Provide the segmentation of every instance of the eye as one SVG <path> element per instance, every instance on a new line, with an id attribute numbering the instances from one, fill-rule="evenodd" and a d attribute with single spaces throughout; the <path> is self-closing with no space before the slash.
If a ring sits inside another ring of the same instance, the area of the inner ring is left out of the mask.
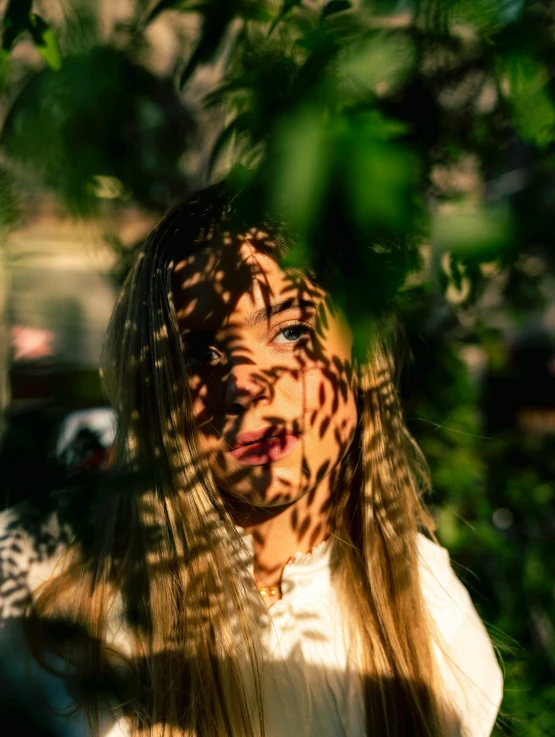
<path id="1" fill-rule="evenodd" d="M 273 343 L 281 345 L 290 344 L 295 344 L 310 336 L 312 331 L 310 327 L 301 323 L 295 323 L 283 327 L 277 332 L 272 340 Z"/>
<path id="2" fill-rule="evenodd" d="M 193 368 L 205 366 L 216 366 L 223 363 L 224 357 L 222 353 L 212 346 L 203 343 L 199 341 L 194 341 L 185 345 L 185 360 L 187 365 Z"/>

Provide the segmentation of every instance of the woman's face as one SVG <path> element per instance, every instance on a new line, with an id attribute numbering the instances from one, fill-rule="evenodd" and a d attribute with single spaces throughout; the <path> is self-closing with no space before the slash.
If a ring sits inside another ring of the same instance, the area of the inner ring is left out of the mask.
<path id="1" fill-rule="evenodd" d="M 195 417 L 198 423 L 200 451 L 207 456 L 216 484 L 224 494 L 242 497 L 257 508 L 287 505 L 327 484 L 353 441 L 357 417 L 351 361 L 352 338 L 347 327 L 325 293 L 301 276 L 284 271 L 271 257 L 256 249 L 257 238 L 265 236 L 254 232 L 237 240 L 225 238 L 221 244 L 207 245 L 174 266 L 174 287 L 177 311 L 184 342 Z"/>

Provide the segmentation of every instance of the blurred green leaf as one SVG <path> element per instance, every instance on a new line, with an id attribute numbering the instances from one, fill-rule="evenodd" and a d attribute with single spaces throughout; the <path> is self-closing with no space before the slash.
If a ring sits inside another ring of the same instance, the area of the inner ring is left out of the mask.
<path id="1" fill-rule="evenodd" d="M 450 24 L 466 24 L 484 33 L 491 32 L 505 23 L 513 21 L 522 10 L 523 0 L 455 0 L 446 4 Z"/>
<path id="2" fill-rule="evenodd" d="M 416 55 L 413 41 L 406 34 L 396 33 L 394 34 L 373 34 L 356 43 L 349 46 L 344 52 L 340 59 L 339 73 L 348 81 L 376 93 L 390 92 L 394 87 L 402 83 L 410 73 L 416 60 Z"/>
<path id="3" fill-rule="evenodd" d="M 376 115 L 365 116 L 355 122 L 351 129 L 347 132 L 343 142 L 345 155 L 344 163 L 346 176 L 349 184 L 351 214 L 356 225 L 370 235 L 375 228 L 385 228 L 391 233 L 403 234 L 411 225 L 413 188 L 417 171 L 417 163 L 408 150 L 399 144 L 388 140 L 396 126 Z"/>
<path id="4" fill-rule="evenodd" d="M 29 19 L 31 12 L 33 0 L 9 0 L 4 16 L 3 22 L 2 49 L 8 51 L 12 48 L 15 42 L 20 35 L 29 29 L 30 20 Z"/>
<path id="5" fill-rule="evenodd" d="M 93 184 L 97 176 L 112 177 L 122 183 L 121 192 L 126 198 L 129 193 L 148 207 L 167 206 L 171 198 L 183 191 L 184 179 L 178 168 L 178 162 L 193 129 L 193 123 L 187 111 L 181 104 L 170 80 L 162 81 L 128 59 L 124 52 L 107 47 L 96 47 L 88 53 L 65 58 L 62 67 L 57 71 L 47 68 L 30 75 L 15 99 L 4 123 L 1 144 L 9 161 L 40 178 L 42 184 L 53 190 L 70 211 L 82 214 L 94 212 L 98 205 L 97 189 Z"/>
<path id="6" fill-rule="evenodd" d="M 61 54 L 54 33 L 46 22 L 36 13 L 31 12 L 32 0 L 10 0 L 4 19 L 4 28 L 2 42 L 2 49 L 5 53 L 10 50 L 21 35 L 27 32 L 31 35 L 37 49 L 48 65 L 55 70 L 61 68 Z"/>
<path id="7" fill-rule="evenodd" d="M 555 105 L 549 83 L 551 74 L 547 66 L 532 55 L 520 52 L 513 52 L 501 58 L 498 62 L 498 69 L 500 88 L 512 107 L 515 128 L 524 141 L 533 143 L 543 148 L 555 141 Z"/>
<path id="8" fill-rule="evenodd" d="M 323 20 L 331 15 L 346 11 L 352 9 L 352 3 L 348 0 L 331 0 L 323 7 L 321 15 Z"/>
<path id="9" fill-rule="evenodd" d="M 471 257 L 486 261 L 490 261 L 494 259 L 505 249 L 509 246 L 512 240 L 512 233 L 510 213 L 504 208 L 478 208 L 455 209 L 436 213 L 432 220 L 432 239 L 435 246 L 439 249 L 453 253 L 463 257 Z"/>
<path id="10" fill-rule="evenodd" d="M 30 16 L 30 31 L 38 51 L 45 60 L 50 68 L 54 70 L 60 69 L 62 63 L 60 51 L 59 47 L 53 32 L 41 17 L 33 13 Z"/>
<path id="11" fill-rule="evenodd" d="M 222 130 L 212 148 L 208 162 L 208 169 L 211 174 L 215 171 L 219 159 L 226 146 L 230 145 L 234 139 L 234 137 L 238 137 L 249 130 L 252 116 L 250 112 L 246 112 L 238 115 Z"/>
<path id="12" fill-rule="evenodd" d="M 330 158 L 330 131 L 327 125 L 322 111 L 316 108 L 307 107 L 284 119 L 277 133 L 276 149 L 279 153 L 272 182 L 274 205 L 278 211 L 282 211 L 293 229 L 306 236 L 310 230 L 322 204 L 322 195 L 327 185 L 328 169 Z"/>
<path id="13" fill-rule="evenodd" d="M 179 87 L 183 88 L 197 67 L 212 60 L 218 52 L 223 39 L 230 25 L 234 19 L 236 7 L 230 0 L 214 0 L 198 5 L 194 9 L 201 12 L 202 18 L 199 39 L 190 58 L 179 76 Z"/>
<path id="14" fill-rule="evenodd" d="M 437 521 L 438 527 L 438 534 L 440 535 L 443 542 L 450 550 L 458 548 L 460 533 L 460 520 L 452 508 L 442 507 L 439 512 Z"/>
<path id="15" fill-rule="evenodd" d="M 282 0 L 282 4 L 281 8 L 271 23 L 268 32 L 269 37 L 273 32 L 279 23 L 290 18 L 292 13 L 294 9 L 302 4 L 302 0 Z"/>

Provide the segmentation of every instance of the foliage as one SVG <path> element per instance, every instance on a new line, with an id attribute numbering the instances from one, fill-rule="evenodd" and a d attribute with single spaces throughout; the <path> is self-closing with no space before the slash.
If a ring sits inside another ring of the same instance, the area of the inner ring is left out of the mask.
<path id="1" fill-rule="evenodd" d="M 55 37 L 51 29 L 41 16 L 32 11 L 33 0 L 10 0 L 6 9 L 4 17 L 1 51 L 4 56 L 9 52 L 22 35 L 29 33 L 37 49 L 48 65 L 53 69 L 58 70 L 61 65 L 60 51 Z"/>
<path id="2" fill-rule="evenodd" d="M 11 101 L 0 138 L 6 168 L 49 187 L 72 214 L 90 214 L 107 195 L 116 203 L 130 199 L 152 209 L 162 209 L 193 183 L 177 163 L 198 144 L 186 99 L 197 73 L 219 59 L 226 59 L 224 79 L 204 97 L 204 109 L 223 122 L 207 157 L 212 177 L 227 172 L 230 183 L 243 189 L 242 203 L 254 217 L 264 210 L 285 218 L 297 235 L 290 263 L 311 263 L 328 281 L 355 328 L 358 346 L 362 346 L 378 317 L 393 310 L 402 315 L 413 360 L 404 371 L 403 386 L 409 423 L 432 466 L 440 536 L 461 566 L 480 572 L 481 579 L 466 579 L 485 618 L 504 637 L 507 685 L 505 705 L 508 729 L 531 735 L 555 734 L 552 710 L 555 663 L 553 565 L 549 549 L 554 530 L 552 436 L 522 433 L 513 415 L 495 426 L 501 410 L 488 404 L 493 385 L 503 384 L 512 369 L 507 343 L 534 325 L 541 328 L 549 345 L 545 307 L 554 294 L 551 237 L 555 224 L 552 202 L 555 188 L 555 6 L 544 0 L 366 0 L 355 5 L 345 0 L 327 2 L 227 0 L 137 2 L 125 26 L 115 36 L 77 44 L 74 29 L 84 25 L 87 4 L 75 2 L 64 27 L 52 28 L 31 10 L 34 3 L 11 0 L 5 15 L 0 78 Z M 189 55 L 176 65 L 175 80 L 159 79 L 148 69 L 148 28 L 168 14 L 201 20 Z M 26 34 L 33 39 L 48 66 L 21 72 L 7 53 Z M 473 378 L 462 358 L 469 347 L 484 356 L 486 369 Z M 13 222 L 14 198 L 1 195 L 1 221 Z M 511 402 L 526 404 L 522 382 L 514 381 Z"/>
<path id="3" fill-rule="evenodd" d="M 60 70 L 43 69 L 28 80 L 4 121 L 2 139 L 6 152 L 21 165 L 28 166 L 39 175 L 46 186 L 54 188 L 72 211 L 84 214 L 94 209 L 98 196 L 125 199 L 132 193 L 135 200 L 147 206 L 161 199 L 163 203 L 187 184 L 176 163 L 192 131 L 192 124 L 182 106 L 176 103 L 171 85 L 163 83 L 118 50 L 107 46 L 98 46 L 87 53 L 71 55 Z"/>

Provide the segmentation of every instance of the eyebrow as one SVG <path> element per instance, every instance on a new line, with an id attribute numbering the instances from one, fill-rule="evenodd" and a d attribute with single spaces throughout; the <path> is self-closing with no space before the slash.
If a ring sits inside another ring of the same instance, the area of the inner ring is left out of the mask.
<path id="1" fill-rule="evenodd" d="M 270 319 L 272 317 L 283 312 L 295 309 L 315 309 L 316 307 L 315 303 L 309 300 L 289 299 L 281 302 L 272 304 L 253 313 L 246 322 L 248 327 L 252 327 Z"/>

